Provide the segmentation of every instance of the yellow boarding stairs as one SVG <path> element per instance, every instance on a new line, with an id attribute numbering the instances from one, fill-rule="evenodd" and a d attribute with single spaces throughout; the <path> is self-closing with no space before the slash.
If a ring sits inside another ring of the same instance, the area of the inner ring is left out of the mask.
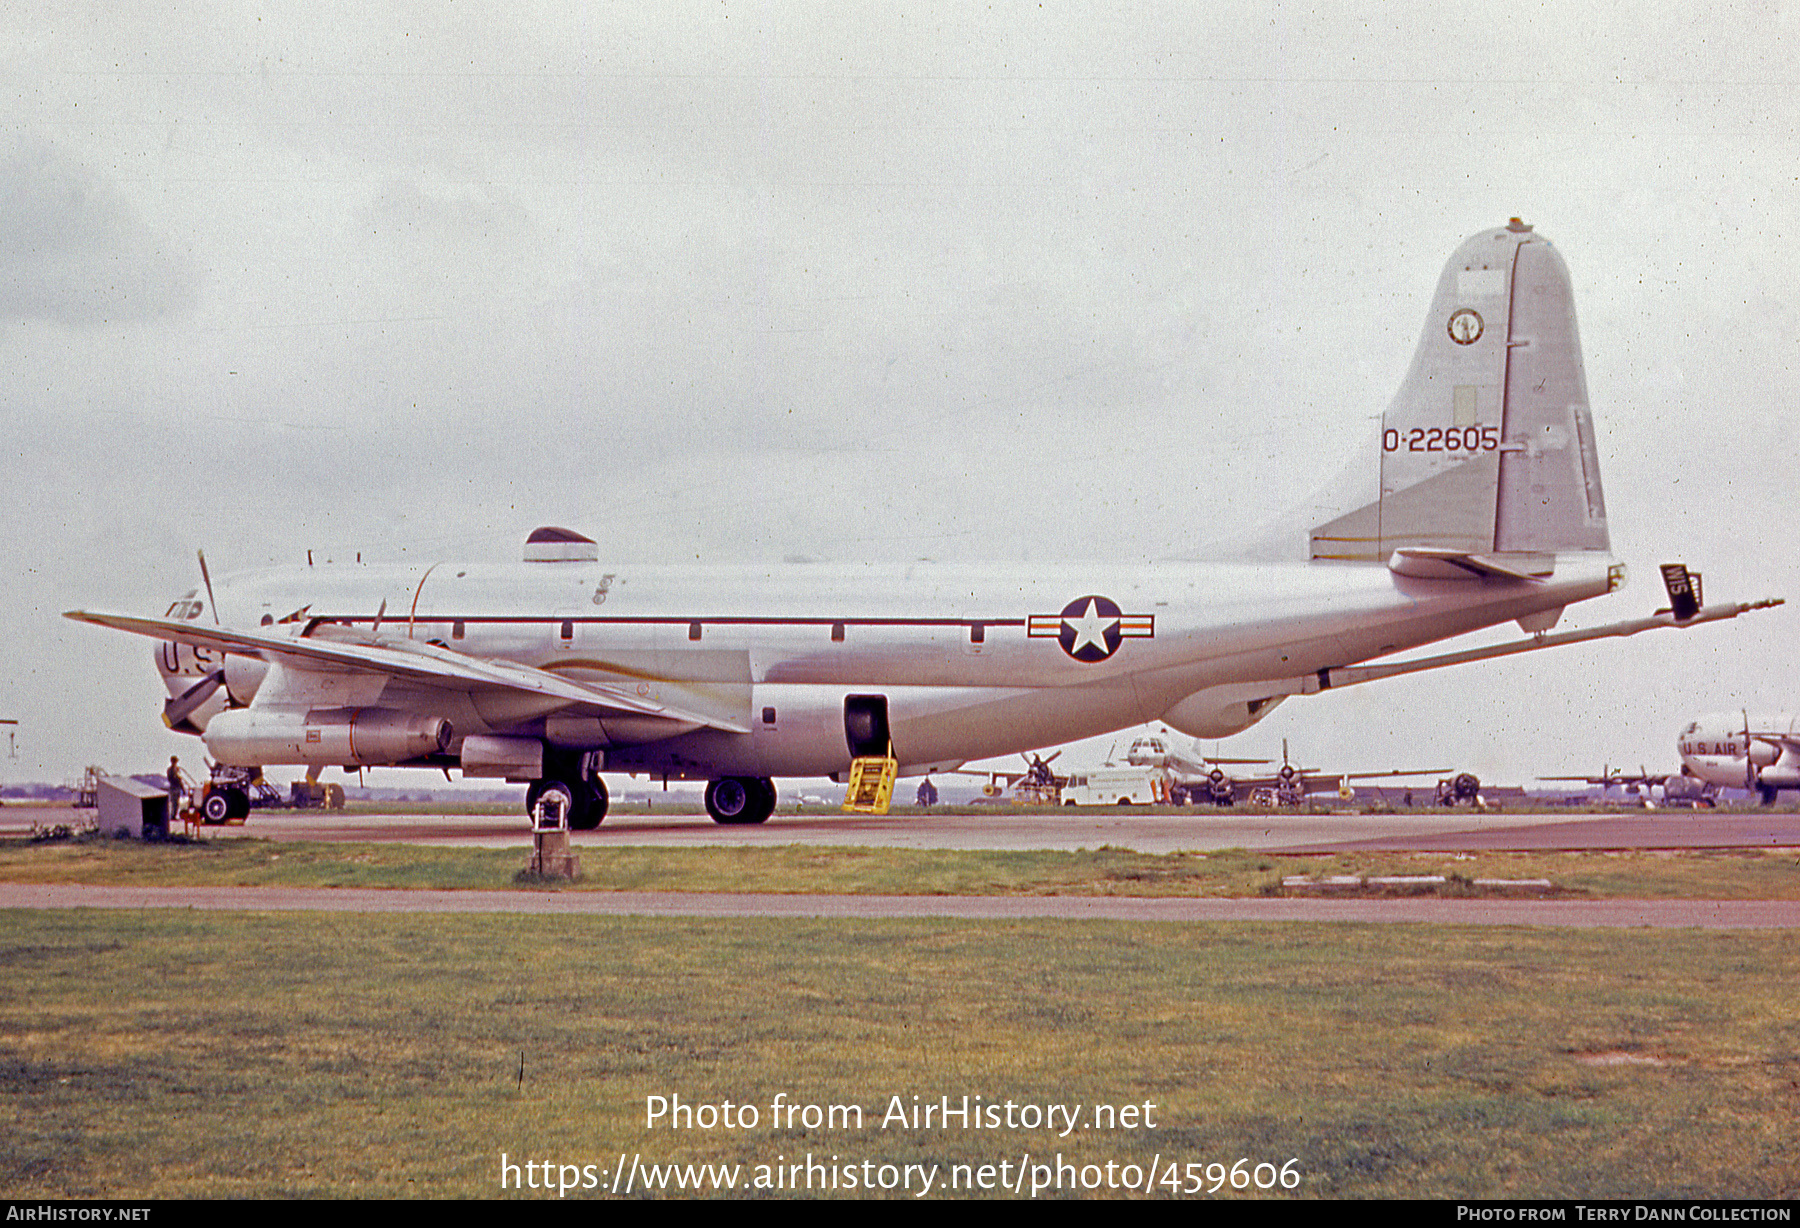
<path id="1" fill-rule="evenodd" d="M 884 815 L 888 813 L 897 776 L 898 763 L 889 745 L 889 754 L 882 756 L 864 756 L 853 759 L 850 770 L 846 799 L 842 807 L 844 812 Z"/>

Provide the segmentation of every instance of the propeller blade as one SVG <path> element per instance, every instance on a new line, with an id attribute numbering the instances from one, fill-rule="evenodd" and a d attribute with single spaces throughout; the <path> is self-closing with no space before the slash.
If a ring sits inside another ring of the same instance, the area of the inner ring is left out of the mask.
<path id="1" fill-rule="evenodd" d="M 203 550 L 198 550 L 197 555 L 204 585 L 208 594 L 208 605 L 214 617 L 216 625 L 222 625 L 219 616 L 214 598 L 210 577 Z"/>
<path id="2" fill-rule="evenodd" d="M 223 669 L 205 675 L 179 696 L 173 697 L 165 702 L 163 717 L 166 725 L 171 728 L 179 726 L 199 708 L 206 703 L 225 681 Z"/>

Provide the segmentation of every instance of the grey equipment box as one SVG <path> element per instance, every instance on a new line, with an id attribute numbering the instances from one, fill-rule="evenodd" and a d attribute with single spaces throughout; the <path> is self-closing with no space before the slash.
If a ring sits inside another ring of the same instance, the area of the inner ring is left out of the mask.
<path id="1" fill-rule="evenodd" d="M 169 828 L 167 792 L 123 776 L 101 776 L 98 782 L 98 824 L 101 831 L 111 835 L 122 830 L 137 838 L 167 836 Z"/>

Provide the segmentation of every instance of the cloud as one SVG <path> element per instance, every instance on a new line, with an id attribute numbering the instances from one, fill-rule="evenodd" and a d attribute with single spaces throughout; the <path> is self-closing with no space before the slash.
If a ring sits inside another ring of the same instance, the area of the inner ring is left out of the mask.
<path id="1" fill-rule="evenodd" d="M 197 297 L 198 275 L 191 261 L 137 217 L 129 202 L 105 181 L 46 142 L 26 140 L 16 145 L 0 162 L 0 215 L 8 220 L 0 235 L 0 318 L 45 320 L 86 327 L 159 317 L 188 309 Z"/>

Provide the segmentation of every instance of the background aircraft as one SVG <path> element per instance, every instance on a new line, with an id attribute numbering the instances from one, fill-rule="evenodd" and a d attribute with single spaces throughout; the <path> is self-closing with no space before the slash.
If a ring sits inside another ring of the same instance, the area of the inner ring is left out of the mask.
<path id="1" fill-rule="evenodd" d="M 1228 805 L 1249 800 L 1259 792 L 1267 792 L 1278 805 L 1295 805 L 1312 794 L 1331 793 L 1342 796 L 1350 792 L 1350 780 L 1436 775 L 1449 770 L 1443 768 L 1322 774 L 1318 769 L 1294 766 L 1290 763 L 1287 739 L 1282 740 L 1282 767 L 1273 773 L 1251 776 L 1228 774 L 1223 767 L 1268 763 L 1267 759 L 1218 758 L 1200 755 L 1196 746 L 1190 753 L 1165 734 L 1151 733 L 1133 739 L 1125 759 L 1133 765 L 1161 767 L 1168 773 L 1170 797 L 1179 804 L 1200 803 Z"/>
<path id="2" fill-rule="evenodd" d="M 1049 765 L 1063 753 L 1060 749 L 1045 757 L 1036 753 L 1020 755 L 1026 766 L 1018 771 L 999 769 L 989 770 L 957 769 L 960 774 L 987 778 L 982 790 L 983 797 L 1000 798 L 1009 789 L 1013 791 L 1016 803 L 1025 804 L 1059 804 L 1062 789 L 1067 785 L 1068 777 L 1054 773 Z"/>
<path id="3" fill-rule="evenodd" d="M 1781 789 L 1800 789 L 1800 718 L 1790 714 L 1752 716 L 1747 712 L 1709 714 L 1687 724 L 1677 740 L 1685 774 L 1714 785 L 1756 791 L 1764 805 L 1772 805 Z"/>
<path id="4" fill-rule="evenodd" d="M 1660 789 L 1665 804 L 1711 807 L 1716 801 L 1718 786 L 1683 773 L 1660 774 L 1648 773 L 1643 767 L 1636 773 L 1605 767 L 1600 775 L 1540 776 L 1538 780 L 1578 782 L 1600 786 L 1604 801 L 1612 789 L 1617 788 L 1625 799 L 1640 805 L 1653 806 L 1657 800 L 1653 791 Z"/>

